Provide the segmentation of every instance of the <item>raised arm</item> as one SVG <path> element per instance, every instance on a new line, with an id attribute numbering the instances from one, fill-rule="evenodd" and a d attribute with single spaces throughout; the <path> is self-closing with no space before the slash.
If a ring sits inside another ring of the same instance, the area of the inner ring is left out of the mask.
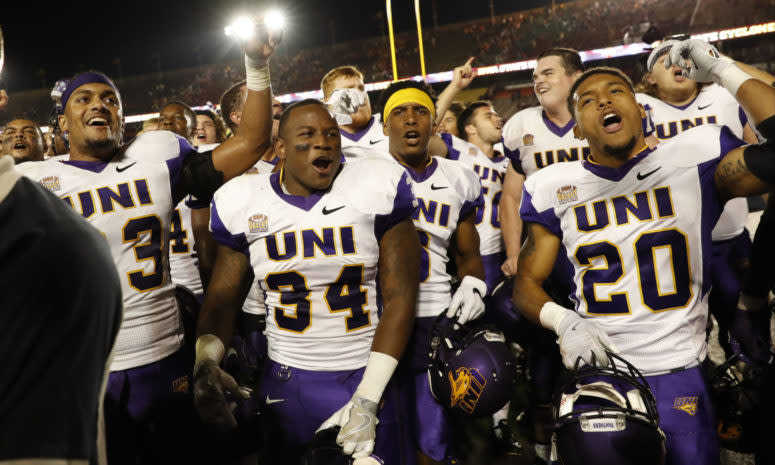
<path id="1" fill-rule="evenodd" d="M 272 94 L 270 83 L 268 60 L 280 42 L 282 35 L 282 30 L 267 29 L 262 18 L 256 20 L 257 27 L 253 38 L 242 44 L 245 53 L 247 96 L 243 107 L 239 133 L 214 149 L 212 160 L 216 170 L 222 172 L 224 182 L 245 172 L 255 164 L 271 145 L 272 111 Z"/>
<path id="2" fill-rule="evenodd" d="M 769 185 L 775 185 L 775 87 L 749 75 L 733 62 L 723 59 L 715 48 L 707 42 L 689 39 L 674 46 L 665 62 L 666 67 L 676 64 L 683 69 L 684 75 L 698 82 L 716 82 L 732 94 L 750 117 L 753 124 L 767 140 L 765 143 L 736 148 L 726 153 L 716 169 L 714 180 L 722 201 L 735 197 L 763 194 L 769 190 Z"/>
<path id="3" fill-rule="evenodd" d="M 435 124 L 439 125 L 451 104 L 460 92 L 469 86 L 476 75 L 476 71 L 472 68 L 471 64 L 475 57 L 470 57 L 464 65 L 457 67 L 453 70 L 453 76 L 451 82 L 442 92 L 437 99 L 436 104 L 436 119 Z"/>

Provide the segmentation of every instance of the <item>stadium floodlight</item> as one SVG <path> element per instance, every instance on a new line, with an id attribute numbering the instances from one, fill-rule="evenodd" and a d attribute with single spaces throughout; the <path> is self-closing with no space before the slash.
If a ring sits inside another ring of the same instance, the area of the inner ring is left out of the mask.
<path id="1" fill-rule="evenodd" d="M 244 16 L 238 18 L 229 25 L 225 27 L 224 31 L 226 36 L 233 37 L 240 40 L 246 40 L 251 38 L 255 32 L 255 24 L 253 20 L 248 17 Z M 273 10 L 264 15 L 264 23 L 268 30 L 280 30 L 284 28 L 286 20 L 282 11 L 277 10 Z"/>
<path id="2" fill-rule="evenodd" d="M 254 23 L 249 17 L 240 17 L 230 24 L 231 25 L 226 26 L 224 31 L 226 36 L 233 37 L 242 40 L 250 39 L 254 33 Z"/>

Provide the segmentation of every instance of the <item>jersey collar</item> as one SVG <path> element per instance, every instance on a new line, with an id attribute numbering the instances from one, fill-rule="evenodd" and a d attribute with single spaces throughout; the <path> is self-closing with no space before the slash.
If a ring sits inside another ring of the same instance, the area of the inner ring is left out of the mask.
<path id="1" fill-rule="evenodd" d="M 418 174 L 415 170 L 407 165 L 396 159 L 397 162 L 402 165 L 415 182 L 420 183 L 430 178 L 433 174 L 438 166 L 438 162 L 435 157 L 432 156 L 430 160 L 426 165 L 422 173 Z"/>
<path id="2" fill-rule="evenodd" d="M 541 111 L 542 118 L 547 128 L 554 134 L 559 137 L 563 137 L 575 126 L 575 122 L 572 118 L 564 127 L 560 127 L 549 119 L 544 110 Z"/>
<path id="3" fill-rule="evenodd" d="M 79 160 L 60 160 L 61 163 L 76 167 L 82 169 L 98 173 L 102 172 L 109 162 L 99 160 L 95 161 Z"/>
<path id="4" fill-rule="evenodd" d="M 656 149 L 645 146 L 639 153 L 632 158 L 628 160 L 619 168 L 614 168 L 598 164 L 590 157 L 582 162 L 582 166 L 596 176 L 612 181 L 617 182 L 624 178 L 635 165 Z"/>
<path id="5" fill-rule="evenodd" d="M 340 135 L 354 142 L 358 142 L 371 128 L 374 124 L 376 120 L 375 116 L 373 114 L 368 124 L 365 128 L 361 130 L 351 134 L 343 130 L 340 131 Z"/>

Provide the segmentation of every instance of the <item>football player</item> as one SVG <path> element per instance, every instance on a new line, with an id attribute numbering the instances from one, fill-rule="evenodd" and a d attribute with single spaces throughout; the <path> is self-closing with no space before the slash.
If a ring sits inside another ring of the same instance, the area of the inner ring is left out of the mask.
<path id="1" fill-rule="evenodd" d="M 666 40 L 653 50 L 647 58 L 647 71 L 642 80 L 643 94 L 637 94 L 639 103 L 643 104 L 648 116 L 646 135 L 653 134 L 661 141 L 668 140 L 678 134 L 700 124 L 717 124 L 729 127 L 735 136 L 749 143 L 756 143 L 757 139 L 747 120 L 744 110 L 726 90 L 713 83 L 698 83 L 683 76 L 682 70 L 675 64 L 669 68 L 664 67 L 664 62 L 673 45 L 678 44 L 679 40 Z M 735 198 L 726 203 L 723 213 L 714 228 L 712 236 L 713 244 L 712 288 L 709 298 L 709 307 L 719 326 L 719 342 L 728 357 L 732 355 L 728 337 L 729 324 L 737 302 L 741 278 L 750 256 L 751 239 L 746 227 L 748 207 L 746 198 Z"/>
<path id="2" fill-rule="evenodd" d="M 126 157 L 121 142 L 123 131 L 123 108 L 117 87 L 105 75 L 94 72 L 81 73 L 69 81 L 62 97 L 62 113 L 59 117 L 60 127 L 69 133 L 70 153 L 68 158 L 20 165 L 26 176 L 41 183 L 63 199 L 106 236 L 122 281 L 124 318 L 117 338 L 105 399 L 106 433 L 110 463 L 167 463 L 183 459 L 211 463 L 192 446 L 196 417 L 188 390 L 193 348 L 182 345 L 183 337 L 173 283 L 169 280 L 167 243 L 174 207 L 188 193 L 207 199 L 225 181 L 241 174 L 254 164 L 269 145 L 271 93 L 267 60 L 279 41 L 278 33 L 268 38 L 261 34 L 245 44 L 248 97 L 245 103 L 244 132 L 210 152 L 198 153 L 184 138 L 167 131 L 152 131 L 133 141 L 130 148 L 166 162 L 143 162 Z"/>
<path id="3" fill-rule="evenodd" d="M 646 110 L 637 103 L 632 83 L 621 71 L 605 67 L 588 70 L 573 85 L 567 105 L 576 122 L 575 135 L 588 141 L 592 152 L 587 161 L 554 165 L 540 171 L 526 181 L 520 214 L 528 226 L 528 238 L 521 252 L 514 290 L 514 301 L 524 315 L 556 333 L 565 366 L 573 367 L 577 360 L 607 364 L 606 348 L 619 353 L 644 373 L 657 401 L 661 429 L 666 433 L 667 465 L 691 463 L 703 465 L 720 463 L 713 412 L 701 366 L 707 357 L 705 330 L 708 317 L 707 296 L 710 287 L 711 229 L 721 214 L 725 202 L 733 197 L 761 194 L 775 181 L 775 150 L 771 144 L 747 146 L 724 126 L 700 125 L 650 149 L 646 144 L 641 122 Z M 700 40 L 688 40 L 674 45 L 664 66 L 679 65 L 687 77 L 699 82 L 716 81 L 737 99 L 765 137 L 775 135 L 775 90 L 743 72 L 734 64 L 721 60 L 714 47 Z M 541 286 L 559 258 L 573 282 L 574 310 L 554 303 Z"/>
<path id="4" fill-rule="evenodd" d="M 2 142 L 2 148 L 1 155 L 9 155 L 13 157 L 16 164 L 22 163 L 28 161 L 43 161 L 46 148 L 44 137 L 39 125 L 33 121 L 26 118 L 14 118 L 5 125 L 0 134 L 0 139 Z"/>
<path id="5" fill-rule="evenodd" d="M 409 337 L 415 312 L 420 261 L 420 244 L 410 218 L 417 207 L 409 174 L 385 157 L 363 157 L 343 163 L 339 129 L 329 109 L 319 100 L 307 99 L 289 106 L 282 114 L 275 149 L 283 164 L 279 172 L 241 177 L 219 189 L 211 205 L 211 230 L 219 245 L 214 272 L 199 319 L 195 379 L 195 399 L 201 416 L 214 424 L 235 425 L 224 394 L 239 395 L 235 381 L 218 366 L 233 331 L 233 322 L 253 277 L 266 297 L 268 358 L 263 372 L 259 394 L 267 406 L 262 416 L 271 426 L 264 454 L 271 463 L 298 464 L 315 431 L 341 426 L 337 440 L 347 454 L 359 459 L 374 452 L 389 463 L 399 463 L 397 443 L 400 433 L 394 389 L 386 388 Z"/>
<path id="6" fill-rule="evenodd" d="M 390 85 L 380 96 L 384 134 L 389 137 L 390 154 L 403 166 L 415 182 L 415 191 L 420 205 L 413 217 L 422 248 L 419 296 L 417 307 L 417 318 L 408 350 L 403 360 L 402 381 L 406 412 L 410 412 L 413 435 L 421 464 L 438 463 L 451 459 L 453 453 L 450 441 L 451 432 L 448 414 L 432 397 L 426 371 L 426 360 L 430 326 L 443 311 L 453 315 L 459 311 L 462 323 L 475 319 L 484 311 L 483 298 L 487 293 L 476 225 L 476 212 L 484 203 L 481 183 L 477 174 L 462 163 L 430 155 L 429 141 L 434 132 L 435 110 L 431 89 L 424 83 L 402 81 Z M 454 256 L 459 284 L 454 296 L 451 296 L 451 276 L 447 273 L 446 264 Z"/>
<path id="7" fill-rule="evenodd" d="M 517 261 L 524 236 L 519 210 L 524 181 L 541 169 L 555 163 L 585 159 L 589 152 L 587 141 L 576 139 L 573 129 L 576 124 L 567 108 L 566 100 L 571 86 L 581 74 L 584 68 L 580 56 L 576 50 L 565 48 L 551 48 L 539 54 L 533 74 L 534 92 L 541 105 L 522 110 L 511 117 L 503 127 L 503 148 L 510 162 L 503 184 L 503 189 L 500 201 L 501 225 L 506 251 L 506 258 L 501 268 L 505 276 L 513 276 L 517 270 Z M 529 349 L 531 392 L 532 399 L 530 413 L 534 427 L 535 450 L 539 460 L 548 461 L 550 437 L 546 434 L 546 427 L 551 420 L 551 394 L 554 383 L 562 367 L 552 334 L 536 328 L 536 338 Z M 559 301 L 566 301 L 569 290 L 556 273 L 549 281 L 548 286 L 553 297 Z"/>

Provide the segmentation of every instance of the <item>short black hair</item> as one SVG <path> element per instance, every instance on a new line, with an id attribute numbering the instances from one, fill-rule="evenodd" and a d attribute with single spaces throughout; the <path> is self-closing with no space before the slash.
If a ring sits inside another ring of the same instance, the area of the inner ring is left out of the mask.
<path id="1" fill-rule="evenodd" d="M 623 80 L 634 95 L 635 91 L 632 80 L 622 71 L 616 68 L 604 66 L 600 66 L 598 67 L 594 67 L 587 70 L 571 85 L 567 99 L 567 107 L 573 119 L 575 120 L 574 105 L 574 96 L 581 83 L 591 76 L 598 74 L 607 74 L 616 76 Z"/>
<path id="2" fill-rule="evenodd" d="M 220 109 L 223 120 L 232 132 L 236 132 L 238 125 L 230 120 L 230 114 L 235 111 L 240 111 L 243 103 L 241 99 L 241 89 L 246 86 L 246 81 L 243 80 L 234 84 L 223 93 L 220 99 Z"/>
<path id="3" fill-rule="evenodd" d="M 483 100 L 475 101 L 466 106 L 464 110 L 459 114 L 457 121 L 458 137 L 464 140 L 468 140 L 465 130 L 465 126 L 472 124 L 474 113 L 478 108 L 487 107 L 491 107 L 491 102 Z"/>
<path id="4" fill-rule="evenodd" d="M 318 105 L 324 108 L 330 112 L 328 108 L 325 103 L 320 100 L 313 98 L 309 98 L 293 103 L 285 108 L 281 114 L 279 120 L 278 133 L 278 137 L 281 137 L 285 126 L 286 125 L 292 111 L 298 108 L 311 105 Z"/>
<path id="5" fill-rule="evenodd" d="M 424 81 L 404 80 L 403 81 L 393 82 L 380 94 L 379 103 L 380 115 L 384 112 L 385 105 L 393 94 L 403 89 L 414 88 L 422 91 L 429 95 L 435 107 L 436 99 L 435 94 L 432 88 Z M 385 118 L 383 113 L 383 124 Z"/>
<path id="6" fill-rule="evenodd" d="M 571 48 L 559 47 L 554 47 L 545 50 L 538 55 L 537 60 L 550 56 L 559 56 L 568 75 L 569 75 L 579 71 L 584 71 L 584 66 L 579 53 L 577 50 Z"/>
<path id="7" fill-rule="evenodd" d="M 159 112 L 160 112 L 165 108 L 171 105 L 178 105 L 184 108 L 184 112 L 191 121 L 195 128 L 196 124 L 196 114 L 192 108 L 187 104 L 181 101 L 177 100 L 171 100 L 166 102 L 160 107 Z"/>

